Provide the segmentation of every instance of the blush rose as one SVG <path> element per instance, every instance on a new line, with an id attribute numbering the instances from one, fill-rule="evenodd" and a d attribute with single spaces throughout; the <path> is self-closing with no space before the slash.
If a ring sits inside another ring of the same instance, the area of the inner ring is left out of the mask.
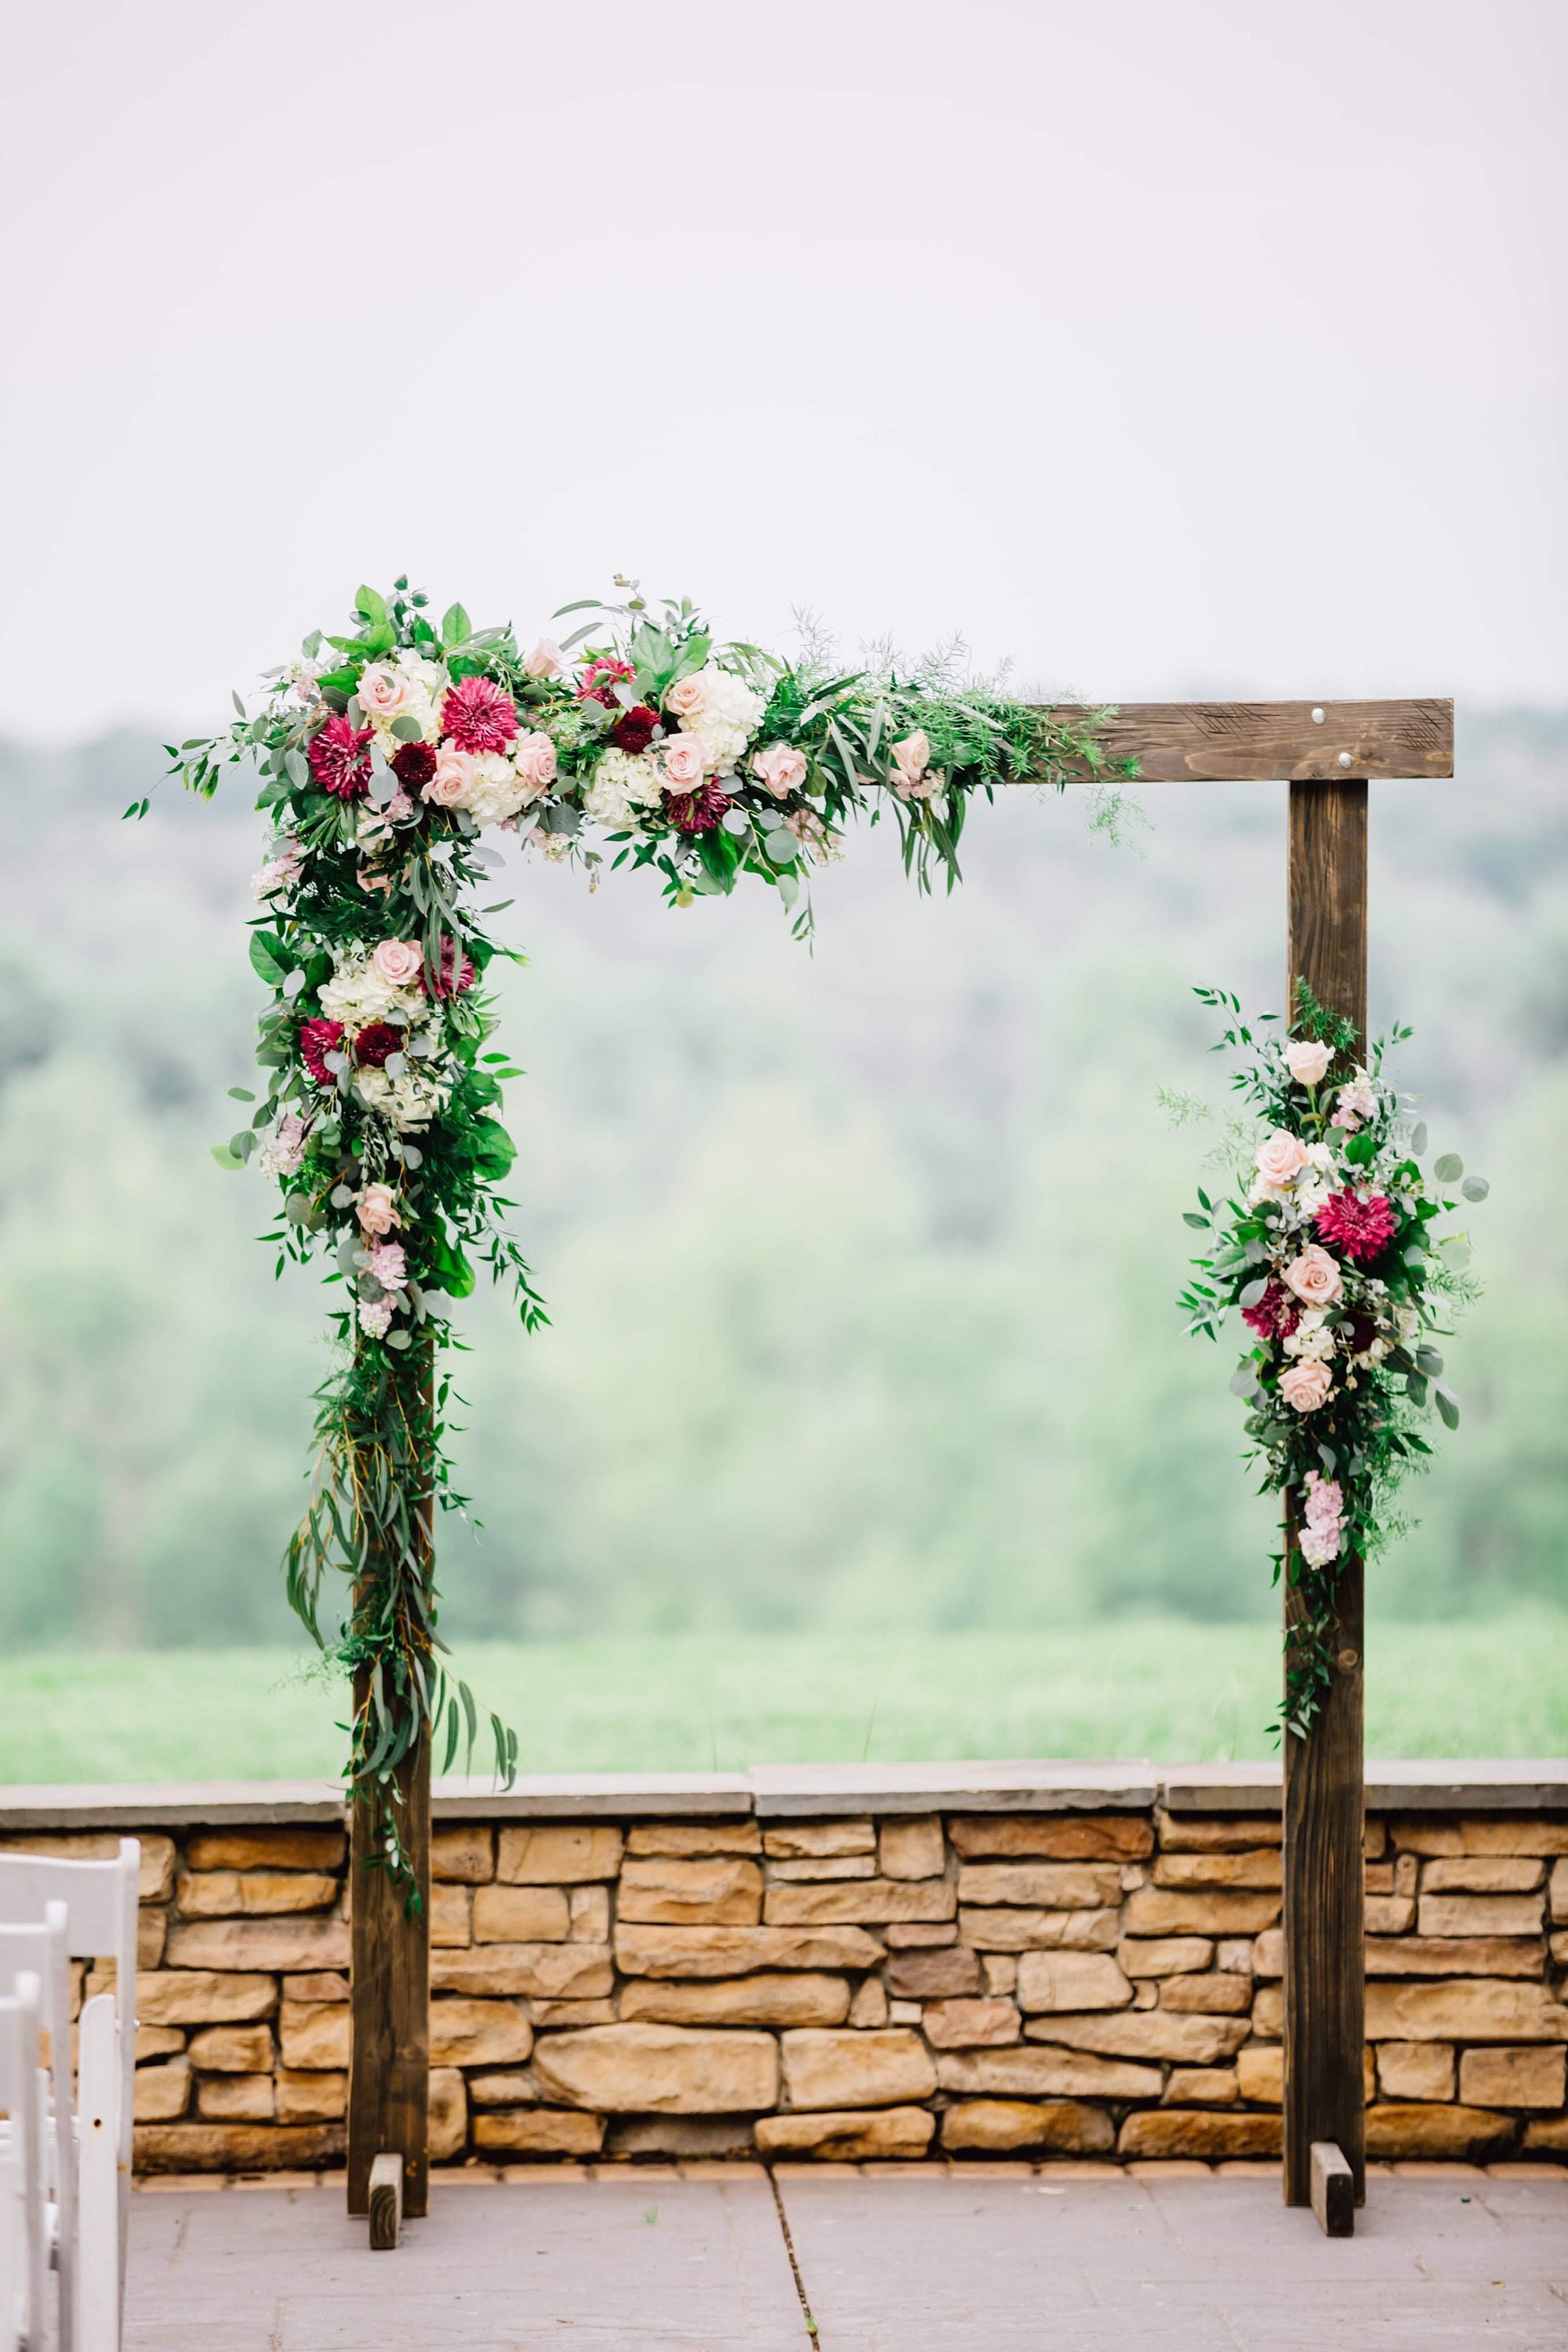
<path id="1" fill-rule="evenodd" d="M 1285 1046 L 1285 1059 L 1291 1075 L 1298 1083 L 1315 1087 L 1323 1078 L 1332 1059 L 1332 1050 L 1319 1040 L 1294 1040 Z"/>
<path id="2" fill-rule="evenodd" d="M 667 787 L 671 793 L 683 795 L 698 791 L 701 786 L 704 771 L 704 746 L 700 737 L 689 734 L 677 737 L 664 745 L 662 754 L 663 773 Z"/>
<path id="3" fill-rule="evenodd" d="M 1276 1188 L 1289 1184 L 1307 1163 L 1308 1154 L 1300 1139 L 1283 1130 L 1273 1130 L 1257 1150 L 1256 1163 L 1264 1183 Z"/>
<path id="4" fill-rule="evenodd" d="M 422 966 L 422 951 L 416 943 L 397 940 L 381 941 L 374 950 L 371 959 L 372 969 L 382 978 L 396 988 L 407 988 L 417 981 Z"/>
<path id="5" fill-rule="evenodd" d="M 1324 1307 L 1336 1301 L 1342 1296 L 1342 1281 L 1339 1266 L 1331 1255 L 1316 1244 L 1310 1244 L 1282 1271 L 1282 1279 L 1291 1291 L 1309 1307 Z"/>
<path id="6" fill-rule="evenodd" d="M 1279 1393 L 1296 1412 L 1303 1413 L 1318 1409 L 1326 1402 L 1332 1390 L 1332 1380 L 1328 1367 L 1321 1360 L 1312 1359 L 1289 1365 L 1279 1376 Z"/>
<path id="7" fill-rule="evenodd" d="M 544 731 L 534 731 L 521 737 L 515 747 L 513 764 L 519 780 L 531 787 L 535 794 L 544 790 L 555 780 L 557 773 L 557 753 L 553 740 Z"/>
<path id="8" fill-rule="evenodd" d="M 356 1205 L 357 1219 L 363 1233 L 380 1237 L 389 1234 L 393 1226 L 402 1223 L 392 1189 L 383 1181 L 365 1185 Z"/>
<path id="9" fill-rule="evenodd" d="M 776 741 L 762 748 L 754 754 L 751 762 L 752 772 L 764 787 L 776 797 L 782 798 L 804 785 L 807 773 L 807 761 L 796 747 Z"/>
<path id="10" fill-rule="evenodd" d="M 476 762 L 473 755 L 446 745 L 437 752 L 434 772 L 422 787 L 422 797 L 426 801 L 448 807 L 459 804 L 470 788 L 476 775 Z"/>

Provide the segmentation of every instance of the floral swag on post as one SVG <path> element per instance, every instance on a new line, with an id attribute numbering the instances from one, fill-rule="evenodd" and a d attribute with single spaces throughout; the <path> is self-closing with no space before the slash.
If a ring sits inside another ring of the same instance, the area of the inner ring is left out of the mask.
<path id="1" fill-rule="evenodd" d="M 1474 1203 L 1489 1189 L 1451 1153 L 1435 1160 L 1430 1186 L 1420 1167 L 1428 1147 L 1426 1124 L 1383 1077 L 1384 1042 L 1362 1063 L 1354 1024 L 1328 1012 L 1299 980 L 1290 1036 L 1262 1039 L 1240 1023 L 1240 1000 L 1218 991 L 1195 991 L 1205 1005 L 1235 1020 L 1214 1050 L 1244 1050 L 1249 1062 L 1231 1078 L 1253 1116 L 1235 1123 L 1221 1159 L 1245 1159 L 1243 1195 L 1217 1207 L 1202 1188 L 1185 1223 L 1214 1236 L 1181 1302 L 1193 1331 L 1215 1339 L 1234 1306 L 1254 1340 L 1229 1384 L 1247 1404 L 1250 1455 L 1264 1465 L 1259 1491 L 1281 1494 L 1287 1507 L 1282 1566 L 1293 1602 L 1287 1627 L 1283 1727 L 1303 1737 L 1321 1705 L 1331 1670 L 1331 1639 L 1341 1566 L 1349 1554 L 1367 1557 L 1400 1528 L 1389 1507 L 1402 1479 L 1431 1453 L 1419 1427 L 1433 1407 L 1450 1430 L 1460 1418 L 1435 1339 L 1449 1335 L 1441 1321 L 1475 1295 L 1465 1234 L 1436 1239 L 1434 1224 L 1460 1202 L 1441 1193 L 1455 1185 Z M 1177 1119 L 1205 1112 L 1192 1098 L 1165 1097 Z"/>
<path id="2" fill-rule="evenodd" d="M 672 904 L 731 891 L 744 874 L 776 890 L 800 937 L 810 936 L 810 874 L 839 853 L 845 820 L 858 811 L 896 821 L 906 870 L 927 890 L 934 866 L 954 886 L 967 802 L 1001 785 L 1088 779 L 1117 807 L 1100 740 L 1105 712 L 1048 713 L 942 667 L 903 680 L 889 664 L 836 675 L 819 656 L 793 666 L 750 645 L 717 645 L 689 603 L 667 603 L 658 620 L 634 590 L 624 604 L 566 606 L 596 614 L 566 641 L 521 653 L 510 628 L 475 630 L 460 604 L 434 624 L 425 596 L 399 579 L 390 597 L 361 588 L 353 635 L 307 637 L 300 658 L 277 671 L 257 716 L 243 706 L 225 733 L 167 748 L 185 787 L 211 798 L 225 763 L 254 762 L 276 836 L 259 876 L 251 963 L 272 994 L 258 1024 L 266 1095 L 250 1125 L 214 1155 L 226 1169 L 258 1162 L 280 1185 L 277 1270 L 323 1253 L 344 1299 L 334 1318 L 343 1359 L 317 1395 L 318 1460 L 307 1510 L 286 1557 L 289 1599 L 324 1652 L 354 1677 L 348 1775 L 355 1798 L 374 1807 L 377 1855 L 416 1902 L 395 1774 L 423 1736 L 444 1741 L 443 1770 L 477 1734 L 475 1700 L 443 1663 L 433 1561 L 434 1508 L 461 1509 L 445 1447 L 450 1381 L 437 1371 L 453 1304 L 474 1289 L 477 1261 L 514 1289 L 525 1329 L 546 1320 L 521 1249 L 505 1230 L 503 1184 L 515 1150 L 499 1118 L 504 1083 L 521 1075 L 491 1043 L 497 1016 L 483 982 L 499 949 L 471 900 L 500 857 L 482 836 L 499 828 L 553 863 L 652 867 Z M 335 1636 L 321 1626 L 322 1582 L 334 1569 L 349 1579 L 349 1609 Z M 497 1773 L 510 1780 L 517 1737 L 492 1714 Z"/>

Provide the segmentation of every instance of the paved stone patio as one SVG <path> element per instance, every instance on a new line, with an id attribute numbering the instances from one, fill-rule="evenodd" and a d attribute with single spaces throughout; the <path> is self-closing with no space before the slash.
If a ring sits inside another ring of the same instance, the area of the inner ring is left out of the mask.
<path id="1" fill-rule="evenodd" d="M 1325 2242 L 1310 2214 L 1283 2210 L 1274 2167 L 1146 2165 L 1123 2173 L 1098 2166 L 778 2166 L 731 2164 L 626 2168 L 521 2168 L 435 2179 L 430 2218 L 409 2225 L 397 2252 L 374 2256 L 342 2210 L 342 2175 L 228 2186 L 188 2180 L 147 2184 L 134 2198 L 127 2352 L 541 2352 L 545 2345 L 587 2352 L 810 2352 L 805 2298 L 822 2352 L 1442 2352 L 1442 2347 L 1561 2352 L 1568 2346 L 1568 2171 L 1551 2167 L 1400 2166 L 1375 2171 L 1353 2241 Z"/>

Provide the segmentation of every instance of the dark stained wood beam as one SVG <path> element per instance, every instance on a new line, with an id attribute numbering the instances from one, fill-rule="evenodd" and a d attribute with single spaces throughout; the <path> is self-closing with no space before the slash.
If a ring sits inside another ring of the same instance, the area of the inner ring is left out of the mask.
<path id="1" fill-rule="evenodd" d="M 1131 704 L 1120 706 L 1103 730 L 1108 757 L 1137 760 L 1140 779 L 1149 782 L 1282 780 L 1306 782 L 1356 779 L 1445 778 L 1453 774 L 1453 703 L 1446 699 L 1362 701 Z"/>
<path id="2" fill-rule="evenodd" d="M 1363 1561 L 1353 1554 L 1342 1559 L 1336 1590 L 1336 1622 L 1329 1637 L 1333 1667 L 1323 1702 L 1306 1738 L 1284 1736 L 1284 2196 L 1289 2204 L 1306 2205 L 1313 2196 L 1313 2143 L 1332 2143 L 1349 2168 L 1354 2203 L 1364 2200 Z M 1288 1000 L 1300 975 L 1321 1001 L 1366 1033 L 1367 865 L 1368 785 L 1363 779 L 1293 783 L 1289 793 Z M 1288 1623 L 1297 1603 L 1288 1580 L 1284 1598 Z"/>

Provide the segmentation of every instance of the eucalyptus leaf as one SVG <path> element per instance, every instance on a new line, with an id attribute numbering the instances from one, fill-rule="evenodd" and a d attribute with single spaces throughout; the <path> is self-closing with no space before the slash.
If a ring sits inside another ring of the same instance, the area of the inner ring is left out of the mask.
<path id="1" fill-rule="evenodd" d="M 1416 1349 L 1415 1361 L 1419 1371 L 1435 1379 L 1442 1374 L 1444 1368 L 1444 1360 L 1440 1351 L 1432 1346 L 1424 1344 Z"/>
<path id="2" fill-rule="evenodd" d="M 1471 1263 L 1472 1254 L 1468 1241 L 1458 1234 L 1441 1244 L 1445 1263 L 1453 1272 L 1461 1273 L 1467 1270 Z"/>
<path id="3" fill-rule="evenodd" d="M 1460 1420 L 1460 1409 L 1458 1402 L 1449 1390 L 1437 1384 L 1434 1389 L 1434 1395 L 1438 1413 L 1445 1425 L 1451 1431 L 1458 1429 Z"/>
<path id="4" fill-rule="evenodd" d="M 307 983 L 307 975 L 303 970 L 297 969 L 288 975 L 282 985 L 282 992 L 286 999 L 293 1001 L 302 992 Z"/>
<path id="5" fill-rule="evenodd" d="M 1490 1190 L 1489 1180 L 1471 1175 L 1464 1180 L 1461 1189 L 1463 1197 L 1472 1202 L 1479 1202 L 1487 1198 Z"/>
<path id="6" fill-rule="evenodd" d="M 1258 1277 L 1248 1283 L 1239 1294 L 1238 1304 L 1243 1308 L 1256 1307 L 1265 1296 L 1268 1286 L 1267 1277 Z"/>
<path id="7" fill-rule="evenodd" d="M 1463 1176 L 1463 1161 L 1460 1156 L 1455 1153 L 1447 1153 L 1437 1158 L 1434 1163 L 1434 1175 L 1440 1181 L 1446 1183 L 1457 1182 Z"/>
<path id="8" fill-rule="evenodd" d="M 776 866 L 791 865 L 799 857 L 802 845 L 794 834 L 786 828 L 781 828 L 769 833 L 764 838 L 763 846 L 766 856 Z"/>
<path id="9" fill-rule="evenodd" d="M 1428 1142 L 1428 1131 L 1426 1122 L 1422 1120 L 1416 1123 L 1410 1135 L 1409 1147 L 1412 1156 L 1418 1159 L 1426 1153 Z"/>

